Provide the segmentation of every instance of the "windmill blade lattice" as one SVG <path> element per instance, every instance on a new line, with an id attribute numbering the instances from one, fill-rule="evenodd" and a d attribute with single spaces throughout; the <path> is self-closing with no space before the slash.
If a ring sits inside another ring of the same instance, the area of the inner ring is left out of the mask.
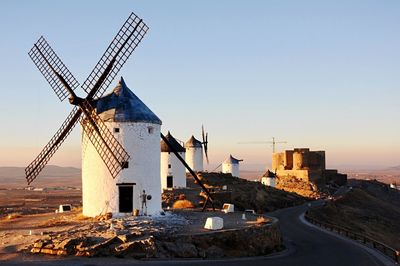
<path id="1" fill-rule="evenodd" d="M 208 151 L 208 131 L 206 134 L 204 130 L 204 125 L 202 125 L 202 141 L 203 139 L 202 143 L 204 147 L 204 153 L 206 158 L 207 164 L 209 164 Z"/>
<path id="2" fill-rule="evenodd" d="M 88 93 L 89 99 L 95 99 L 102 96 L 121 68 L 138 45 L 146 33 L 148 29 L 147 25 L 139 17 L 132 13 L 123 25 L 93 70 L 83 84 L 82 88 Z M 103 73 L 100 76 L 99 73 Z"/>
<path id="3" fill-rule="evenodd" d="M 68 90 L 65 87 L 62 80 L 57 76 L 57 74 L 61 76 L 70 87 L 73 91 L 80 85 L 76 79 L 60 59 L 54 51 L 47 42 L 43 36 L 41 36 L 28 53 L 32 60 L 35 64 L 39 70 L 44 76 L 49 83 L 60 100 L 63 101 L 69 94 Z"/>
<path id="4" fill-rule="evenodd" d="M 85 118 L 81 118 L 80 121 L 85 134 L 91 142 L 102 159 L 109 171 L 112 177 L 115 178 L 119 173 L 122 169 L 127 167 L 127 163 L 130 157 L 123 147 L 113 135 L 104 123 L 102 119 L 97 115 L 94 109 L 87 100 L 83 103 L 83 107 L 85 110 Z"/>
<path id="5" fill-rule="evenodd" d="M 41 171 L 42 170 L 70 133 L 77 123 L 81 115 L 82 111 L 75 106 L 64 122 L 60 128 L 47 144 L 36 158 L 31 163 L 25 170 L 26 177 L 28 184 L 32 183 L 34 179 L 38 176 Z"/>

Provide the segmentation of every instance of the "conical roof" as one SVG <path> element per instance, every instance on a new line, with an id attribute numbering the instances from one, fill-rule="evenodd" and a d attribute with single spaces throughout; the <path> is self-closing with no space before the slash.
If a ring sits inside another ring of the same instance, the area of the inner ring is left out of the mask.
<path id="1" fill-rule="evenodd" d="M 192 135 L 190 139 L 185 143 L 185 147 L 192 147 L 201 148 L 202 146 L 202 142 L 201 142 L 198 140 Z"/>
<path id="2" fill-rule="evenodd" d="M 276 178 L 276 175 L 274 173 L 269 170 L 267 170 L 267 173 L 266 171 L 262 177 L 265 177 Z"/>
<path id="3" fill-rule="evenodd" d="M 97 114 L 105 121 L 116 122 L 145 122 L 157 124 L 162 124 L 161 120 L 127 87 L 122 77 L 121 78 L 118 84 L 111 93 L 107 95 L 96 100 L 94 104 L 95 105 Z"/>
<path id="4" fill-rule="evenodd" d="M 231 164 L 240 164 L 238 163 L 244 160 L 240 160 L 235 158 L 231 155 L 224 161 L 224 163 Z"/>
<path id="5" fill-rule="evenodd" d="M 170 133 L 168 130 L 168 134 L 165 136 L 168 141 L 173 147 L 177 152 L 185 152 L 185 150 L 178 142 Z M 164 140 L 161 140 L 160 144 L 161 146 L 161 152 L 173 152 L 170 148 L 165 142 Z"/>

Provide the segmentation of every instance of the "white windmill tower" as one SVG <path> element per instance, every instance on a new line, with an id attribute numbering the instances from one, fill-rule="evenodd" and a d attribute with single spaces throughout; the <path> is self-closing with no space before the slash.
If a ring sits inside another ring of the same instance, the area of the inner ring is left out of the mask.
<path id="1" fill-rule="evenodd" d="M 239 169 L 239 162 L 244 161 L 234 158 L 231 154 L 222 164 L 222 172 L 225 173 L 230 173 L 233 175 L 231 176 L 239 177 L 240 174 Z"/>
<path id="2" fill-rule="evenodd" d="M 268 171 L 261 177 L 261 183 L 267 186 L 274 187 L 276 187 L 276 175 L 272 172 L 270 170 L 266 170 Z"/>
<path id="3" fill-rule="evenodd" d="M 185 150 L 171 134 L 169 131 L 165 137 L 172 147 L 171 149 L 163 139 L 160 143 L 161 149 L 161 190 L 175 188 L 181 188 L 186 187 L 186 176 L 185 167 L 173 152 L 174 149 L 182 158 L 185 158 Z"/>
<path id="4" fill-rule="evenodd" d="M 97 114 L 130 156 L 125 169 L 117 174 L 114 178 L 110 178 L 108 169 L 93 144 L 89 141 L 86 130 L 83 132 L 82 139 L 83 146 L 82 151 L 82 181 L 83 203 L 83 214 L 87 216 L 94 216 L 111 211 L 114 215 L 120 215 L 124 213 L 131 213 L 135 209 L 141 210 L 143 189 L 146 195 L 150 196 L 146 203 L 147 210 L 143 209 L 146 214 L 155 214 L 161 211 L 160 177 L 159 145 L 161 121 L 126 85 L 122 77 L 118 84 L 111 93 L 99 99 L 95 103 Z"/>
<path id="5" fill-rule="evenodd" d="M 29 54 L 33 61 L 49 83 L 61 101 L 68 97 L 70 102 L 74 107 L 63 123 L 60 128 L 31 164 L 26 167 L 25 171 L 28 184 L 33 182 L 79 121 L 82 127 L 83 160 L 82 173 L 83 215 L 94 216 L 107 212 L 111 212 L 117 215 L 124 213 L 132 213 L 134 208 L 141 209 L 142 199 L 147 199 L 147 214 L 155 213 L 161 210 L 160 179 L 160 151 L 159 142 L 161 122 L 126 86 L 123 79 L 111 94 L 101 98 L 121 68 L 147 32 L 148 28 L 141 18 L 132 13 L 125 22 L 103 55 L 81 87 L 87 94 L 85 98 L 78 97 L 74 91 L 80 85 L 43 37 L 35 43 Z"/>
<path id="6" fill-rule="evenodd" d="M 191 137 L 185 144 L 186 153 L 185 160 L 190 167 L 195 171 L 197 172 L 199 171 L 203 171 L 203 148 L 202 143 L 198 140 L 192 135 Z"/>
<path id="7" fill-rule="evenodd" d="M 204 128 L 204 126 L 202 126 L 202 134 L 203 142 L 202 142 L 198 140 L 192 135 L 190 139 L 186 142 L 184 146 L 186 150 L 186 154 L 185 159 L 186 162 L 194 171 L 199 172 L 204 170 L 203 161 L 203 150 L 207 161 L 207 165 L 209 163 L 208 154 L 208 133 L 205 133 Z"/>

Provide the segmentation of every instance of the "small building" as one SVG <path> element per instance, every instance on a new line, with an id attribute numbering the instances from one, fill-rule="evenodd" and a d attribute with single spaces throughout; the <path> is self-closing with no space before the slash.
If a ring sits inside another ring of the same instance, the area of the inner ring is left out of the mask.
<path id="1" fill-rule="evenodd" d="M 190 139 L 185 143 L 185 147 L 186 151 L 185 160 L 192 170 L 197 172 L 202 171 L 204 170 L 203 165 L 203 144 L 192 135 Z M 185 171 L 188 172 L 188 170 Z"/>
<path id="2" fill-rule="evenodd" d="M 132 215 L 133 210 L 137 209 L 148 215 L 157 214 L 162 210 L 161 202 L 160 161 L 160 131 L 162 122 L 127 86 L 122 78 L 111 93 L 96 100 L 94 106 L 98 115 L 103 119 L 104 123 L 130 156 L 123 170 L 114 178 L 110 174 L 109 170 L 83 129 L 82 132 L 82 191 L 83 215 L 93 217 L 111 212 L 115 216 Z M 147 198 L 147 203 L 142 210 L 142 201 Z"/>
<path id="3" fill-rule="evenodd" d="M 167 189 L 178 188 L 182 188 L 186 187 L 186 175 L 185 168 L 181 161 L 177 157 L 163 139 L 160 143 L 161 147 L 161 175 L 160 173 L 161 181 L 161 190 Z M 169 142 L 182 158 L 185 158 L 185 150 L 172 135 L 168 132 L 169 133 L 165 136 Z"/>
<path id="4" fill-rule="evenodd" d="M 264 185 L 272 187 L 276 187 L 276 175 L 272 172 L 270 170 L 266 170 L 268 171 L 261 177 L 261 183 Z"/>
<path id="5" fill-rule="evenodd" d="M 222 164 L 222 172 L 225 173 L 230 173 L 233 175 L 231 176 L 239 177 L 240 174 L 239 169 L 239 162 L 244 161 L 234 158 L 231 154 Z"/>

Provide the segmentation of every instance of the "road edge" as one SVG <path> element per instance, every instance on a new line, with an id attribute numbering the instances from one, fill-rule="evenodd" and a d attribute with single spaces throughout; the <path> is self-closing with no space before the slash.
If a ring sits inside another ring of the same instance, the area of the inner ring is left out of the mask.
<path id="1" fill-rule="evenodd" d="M 380 252 L 376 250 L 362 244 L 354 240 L 335 233 L 333 232 L 317 226 L 307 221 L 304 216 L 305 216 L 305 212 L 304 212 L 300 214 L 299 219 L 302 223 L 310 227 L 314 228 L 323 232 L 330 235 L 335 236 L 335 237 L 347 242 L 351 243 L 363 249 L 373 256 L 385 265 L 399 265 L 399 264 L 390 259 L 386 256 Z"/>

